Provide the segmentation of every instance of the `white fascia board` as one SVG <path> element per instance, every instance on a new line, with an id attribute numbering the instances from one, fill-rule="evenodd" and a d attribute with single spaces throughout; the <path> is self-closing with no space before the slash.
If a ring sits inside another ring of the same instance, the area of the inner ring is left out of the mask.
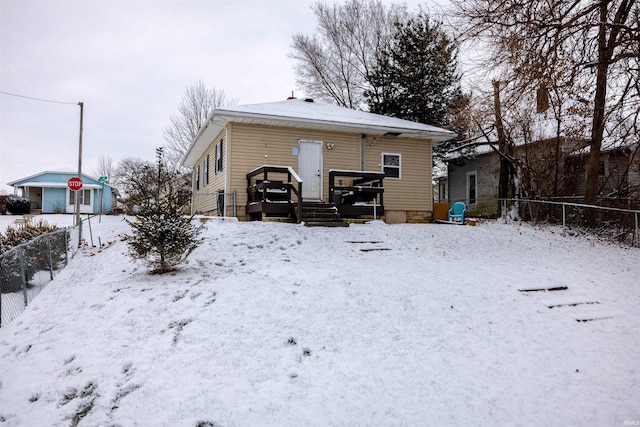
<path id="1" fill-rule="evenodd" d="M 53 182 L 27 182 L 16 186 L 19 187 L 32 187 L 53 188 L 67 188 L 67 183 Z M 83 184 L 82 189 L 100 189 L 104 187 L 102 185 L 92 184 Z M 105 187 L 110 187 L 109 185 L 105 184 Z"/>
<path id="2" fill-rule="evenodd" d="M 216 115 L 228 121 L 243 121 L 238 119 L 247 119 L 250 121 L 258 121 L 268 124 L 283 126 L 294 123 L 319 129 L 342 130 L 348 132 L 352 132 L 383 135 L 386 133 L 398 133 L 403 137 L 413 138 L 430 139 L 435 143 L 446 141 L 455 138 L 456 134 L 454 132 L 437 128 L 439 130 L 419 129 L 414 129 L 405 127 L 389 126 L 383 126 L 367 123 L 363 123 L 336 121 L 329 120 L 266 114 L 251 112 L 242 112 L 230 110 L 216 110 Z"/>
<path id="3" fill-rule="evenodd" d="M 198 135 L 187 151 L 181 163 L 185 167 L 190 168 L 194 167 L 199 158 L 203 155 L 216 136 L 221 132 L 227 124 L 226 120 L 220 117 L 216 117 L 213 114 L 207 122 L 201 129 Z"/>

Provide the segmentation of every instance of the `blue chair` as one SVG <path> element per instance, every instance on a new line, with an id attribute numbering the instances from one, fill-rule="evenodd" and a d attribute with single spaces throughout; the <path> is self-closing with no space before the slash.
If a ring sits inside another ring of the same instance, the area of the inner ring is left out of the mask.
<path id="1" fill-rule="evenodd" d="M 460 224 L 464 224 L 465 220 L 466 205 L 461 202 L 457 202 L 453 204 L 448 212 L 448 222 L 459 222 Z"/>

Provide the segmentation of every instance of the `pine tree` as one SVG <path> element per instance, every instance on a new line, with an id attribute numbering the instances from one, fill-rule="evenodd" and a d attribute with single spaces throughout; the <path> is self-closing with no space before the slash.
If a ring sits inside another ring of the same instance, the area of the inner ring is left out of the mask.
<path id="1" fill-rule="evenodd" d="M 130 255 L 134 259 L 144 259 L 152 269 L 152 273 L 163 273 L 174 271 L 178 265 L 186 261 L 187 257 L 201 242 L 198 236 L 203 228 L 192 224 L 193 216 L 187 218 L 183 214 L 183 209 L 189 200 L 175 190 L 177 174 L 168 170 L 163 159 L 163 148 L 157 148 L 157 159 L 155 167 L 145 166 L 139 175 L 130 177 L 129 185 L 134 195 L 136 221 L 128 221 L 134 231 L 127 241 Z"/>
<path id="2" fill-rule="evenodd" d="M 379 55 L 370 82 L 375 89 L 366 92 L 367 101 L 371 112 L 443 127 L 451 122 L 450 113 L 453 106 L 462 96 L 460 85 L 460 77 L 457 72 L 457 45 L 446 33 L 439 22 L 432 22 L 427 14 L 422 10 L 407 21 L 396 23 L 397 30 L 392 41 L 386 50 Z"/>

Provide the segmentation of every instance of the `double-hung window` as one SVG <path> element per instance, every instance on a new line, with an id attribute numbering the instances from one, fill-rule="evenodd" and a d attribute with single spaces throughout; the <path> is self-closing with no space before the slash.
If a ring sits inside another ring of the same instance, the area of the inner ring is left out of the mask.
<path id="1" fill-rule="evenodd" d="M 382 170 L 385 174 L 385 179 L 401 179 L 401 154 L 397 153 L 382 153 Z"/>
<path id="2" fill-rule="evenodd" d="M 221 171 L 223 170 L 223 164 L 224 166 L 223 157 L 223 139 L 222 139 L 216 144 L 215 155 L 215 172 L 216 174 Z"/>
<path id="3" fill-rule="evenodd" d="M 204 160 L 203 165 L 203 186 L 204 186 L 208 185 L 209 181 L 209 155 L 207 155 Z"/>
<path id="4" fill-rule="evenodd" d="M 80 205 L 89 206 L 91 205 L 91 190 L 87 189 L 77 191 L 78 193 L 79 199 L 79 203 Z M 71 190 L 69 190 L 69 204 L 71 205 L 75 205 L 76 192 Z"/>

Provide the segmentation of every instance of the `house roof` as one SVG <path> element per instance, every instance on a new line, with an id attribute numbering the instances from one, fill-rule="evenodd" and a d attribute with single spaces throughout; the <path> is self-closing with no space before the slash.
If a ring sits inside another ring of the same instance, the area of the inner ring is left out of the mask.
<path id="1" fill-rule="evenodd" d="M 6 183 L 10 186 L 31 187 L 67 188 L 67 182 L 59 181 L 32 181 L 32 179 L 46 174 L 56 174 L 73 176 L 77 176 L 77 171 L 60 169 L 56 170 L 44 171 Z M 92 189 L 101 188 L 104 186 L 111 188 L 110 184 L 105 184 L 99 183 L 97 179 L 83 173 L 82 175 L 83 183 L 83 188 Z"/>
<path id="2" fill-rule="evenodd" d="M 192 167 L 205 151 L 211 142 L 225 127 L 230 122 L 290 127 L 356 133 L 365 133 L 369 135 L 382 135 L 389 134 L 408 138 L 425 139 L 430 139 L 436 143 L 451 139 L 457 136 L 454 132 L 433 126 L 387 116 L 360 111 L 334 105 L 317 102 L 310 99 L 293 99 L 285 101 L 218 108 L 213 111 L 206 125 L 202 128 L 183 159 L 183 166 Z"/>

